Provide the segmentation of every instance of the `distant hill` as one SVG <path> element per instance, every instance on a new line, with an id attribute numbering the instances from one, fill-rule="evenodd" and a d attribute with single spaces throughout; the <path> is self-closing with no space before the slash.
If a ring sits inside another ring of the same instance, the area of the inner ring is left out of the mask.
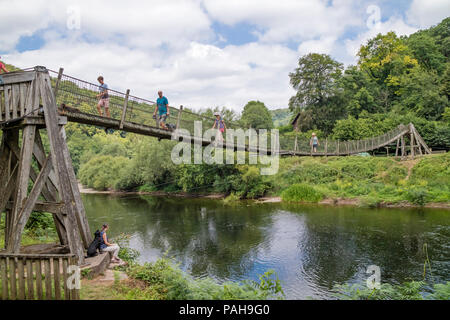
<path id="1" fill-rule="evenodd" d="M 293 114 L 290 110 L 286 108 L 287 109 L 282 109 L 270 110 L 270 113 L 272 117 L 274 125 L 274 127 L 279 127 L 284 126 L 289 124 L 291 120 Z"/>

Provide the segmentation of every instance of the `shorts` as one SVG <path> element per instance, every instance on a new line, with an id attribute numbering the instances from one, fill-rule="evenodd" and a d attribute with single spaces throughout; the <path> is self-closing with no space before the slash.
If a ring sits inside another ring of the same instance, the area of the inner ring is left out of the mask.
<path id="1" fill-rule="evenodd" d="M 163 115 L 159 115 L 158 120 L 159 123 L 162 124 L 160 123 L 165 123 L 167 118 L 167 114 L 161 114 Z"/>
<path id="2" fill-rule="evenodd" d="M 313 148 L 317 148 L 318 146 L 318 144 L 313 144 Z"/>
<path id="3" fill-rule="evenodd" d="M 109 98 L 105 98 L 107 99 L 100 99 L 98 103 L 98 106 L 103 107 L 106 109 L 109 109 Z"/>

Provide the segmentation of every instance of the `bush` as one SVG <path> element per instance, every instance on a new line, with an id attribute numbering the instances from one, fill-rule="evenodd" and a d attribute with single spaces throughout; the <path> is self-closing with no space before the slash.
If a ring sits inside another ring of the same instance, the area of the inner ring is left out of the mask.
<path id="1" fill-rule="evenodd" d="M 418 205 L 423 206 L 428 202 L 428 193 L 426 189 L 424 188 L 414 188 L 407 191 L 407 200 L 414 204 Z"/>
<path id="2" fill-rule="evenodd" d="M 306 184 L 295 184 L 283 191 L 281 196 L 283 201 L 292 202 L 311 202 L 316 203 L 323 199 L 324 195 L 313 187 Z"/>
<path id="3" fill-rule="evenodd" d="M 153 263 L 146 263 L 143 265 L 132 264 L 127 271 L 129 277 L 143 281 L 148 285 L 158 290 L 158 294 L 162 299 L 175 300 L 205 300 L 244 299 L 248 300 L 257 299 L 267 299 L 280 298 L 284 296 L 279 280 L 272 269 L 260 276 L 259 282 L 253 281 L 245 281 L 241 284 L 232 282 L 227 282 L 221 285 L 216 283 L 211 278 L 201 279 L 194 279 L 185 273 L 175 264 L 170 259 L 162 258 Z"/>

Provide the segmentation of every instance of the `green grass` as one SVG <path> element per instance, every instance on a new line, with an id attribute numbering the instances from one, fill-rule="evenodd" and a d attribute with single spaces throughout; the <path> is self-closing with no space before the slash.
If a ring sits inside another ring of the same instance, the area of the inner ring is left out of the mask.
<path id="1" fill-rule="evenodd" d="M 428 156 L 416 161 L 412 169 L 408 168 L 409 164 L 390 158 L 371 157 L 365 158 L 356 156 L 348 157 L 313 158 L 309 157 L 303 158 L 297 158 L 281 159 L 279 172 L 275 175 L 268 178 L 273 188 L 269 191 L 274 195 L 281 195 L 284 201 L 315 202 L 320 201 L 321 197 L 335 199 L 340 198 L 359 199 L 363 205 L 376 206 L 383 202 L 390 203 L 399 203 L 404 201 L 421 206 L 431 202 L 450 202 L 450 153 Z"/>

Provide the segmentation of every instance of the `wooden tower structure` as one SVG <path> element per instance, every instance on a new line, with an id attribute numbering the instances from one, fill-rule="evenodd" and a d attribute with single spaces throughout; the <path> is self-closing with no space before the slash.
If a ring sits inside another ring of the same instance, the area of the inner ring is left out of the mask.
<path id="1" fill-rule="evenodd" d="M 53 89 L 48 71 L 45 67 L 36 67 L 28 71 L 3 74 L 3 82 L 0 86 L 0 126 L 2 133 L 0 152 L 0 214 L 6 211 L 5 228 L 5 253 L 20 254 L 22 233 L 32 211 L 43 211 L 52 213 L 60 243 L 66 247 L 68 252 L 76 256 L 80 265 L 84 262 L 85 251 L 91 240 L 91 236 L 79 190 L 65 138 L 64 126 L 68 119 L 58 114 L 55 98 L 55 92 L 58 87 L 58 79 Z M 45 149 L 43 141 L 48 142 Z"/>

